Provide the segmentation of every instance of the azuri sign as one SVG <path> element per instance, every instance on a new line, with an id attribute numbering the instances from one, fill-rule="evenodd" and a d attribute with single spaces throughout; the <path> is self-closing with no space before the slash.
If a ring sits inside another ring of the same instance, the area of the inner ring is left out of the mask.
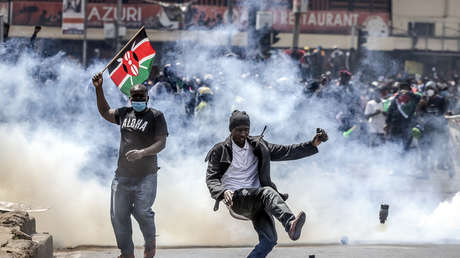
<path id="1" fill-rule="evenodd" d="M 88 18 L 89 21 L 101 21 L 105 22 L 114 21 L 116 17 L 117 9 L 115 6 L 103 6 L 97 5 L 99 6 L 94 6 L 90 7 Z M 122 10 L 121 20 L 128 22 L 132 21 L 135 22 L 142 22 L 142 7 L 127 6 L 129 7 L 123 7 Z"/>

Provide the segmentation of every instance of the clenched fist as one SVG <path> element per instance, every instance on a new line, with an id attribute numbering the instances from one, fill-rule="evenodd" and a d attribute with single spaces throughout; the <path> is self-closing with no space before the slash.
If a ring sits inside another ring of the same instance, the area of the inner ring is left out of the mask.
<path id="1" fill-rule="evenodd" d="M 98 73 L 94 75 L 92 79 L 93 85 L 97 88 L 101 87 L 103 83 L 103 80 L 102 73 Z"/>

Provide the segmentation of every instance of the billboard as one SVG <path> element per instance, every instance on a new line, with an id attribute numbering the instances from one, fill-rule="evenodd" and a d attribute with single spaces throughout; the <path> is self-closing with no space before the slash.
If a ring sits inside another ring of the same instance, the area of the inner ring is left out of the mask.
<path id="1" fill-rule="evenodd" d="M 4 22 L 7 23 L 8 21 L 8 3 L 6 2 L 0 2 L 0 13 L 3 17 Z"/>
<path id="2" fill-rule="evenodd" d="M 62 30 L 63 34 L 84 34 L 84 1 L 80 0 L 63 0 L 62 5 L 62 11 L 63 9 L 62 17 Z"/>
<path id="3" fill-rule="evenodd" d="M 174 6 L 162 6 L 158 4 L 144 3 L 140 4 L 123 4 L 122 13 L 123 24 L 128 28 L 137 28 L 144 24 L 146 28 L 164 30 L 189 29 L 210 29 L 227 23 L 227 8 L 223 6 L 192 5 L 188 8 L 181 8 Z M 352 26 L 363 26 L 366 30 L 379 32 L 388 31 L 389 13 L 382 12 L 348 11 L 309 11 L 300 15 L 300 32 L 305 33 L 315 33 L 346 34 L 350 33 Z M 23 1 L 13 1 L 13 24 L 20 25 L 26 25 L 61 26 L 63 6 L 62 2 L 45 2 Z M 88 18 L 88 27 L 103 27 L 104 23 L 114 21 L 116 10 L 116 3 L 89 3 L 87 8 Z M 272 13 L 274 29 L 284 32 L 292 32 L 294 25 L 294 14 L 288 8 L 277 8 L 263 11 Z M 233 8 L 233 21 L 240 30 L 245 30 L 247 26 L 247 10 L 242 8 Z"/>
<path id="4" fill-rule="evenodd" d="M 62 3 L 52 2 L 35 2 L 17 1 L 13 1 L 12 4 L 12 25 L 29 25 L 33 26 L 37 25 L 46 26 L 61 26 L 62 14 Z"/>

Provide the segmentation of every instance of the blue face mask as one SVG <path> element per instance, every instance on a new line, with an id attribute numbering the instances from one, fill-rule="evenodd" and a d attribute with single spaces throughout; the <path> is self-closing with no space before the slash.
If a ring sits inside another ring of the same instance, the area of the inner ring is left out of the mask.
<path id="1" fill-rule="evenodd" d="M 145 110 L 147 106 L 147 102 L 143 101 L 131 101 L 131 104 L 133 108 L 136 112 L 141 112 Z"/>

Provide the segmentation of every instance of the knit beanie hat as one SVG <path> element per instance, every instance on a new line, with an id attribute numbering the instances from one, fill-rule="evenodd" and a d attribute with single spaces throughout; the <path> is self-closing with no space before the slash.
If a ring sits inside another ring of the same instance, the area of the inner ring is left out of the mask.
<path id="1" fill-rule="evenodd" d="M 229 121 L 229 129 L 230 131 L 236 127 L 243 125 L 251 126 L 250 125 L 250 121 L 249 117 L 245 111 L 234 110 L 231 115 Z"/>

